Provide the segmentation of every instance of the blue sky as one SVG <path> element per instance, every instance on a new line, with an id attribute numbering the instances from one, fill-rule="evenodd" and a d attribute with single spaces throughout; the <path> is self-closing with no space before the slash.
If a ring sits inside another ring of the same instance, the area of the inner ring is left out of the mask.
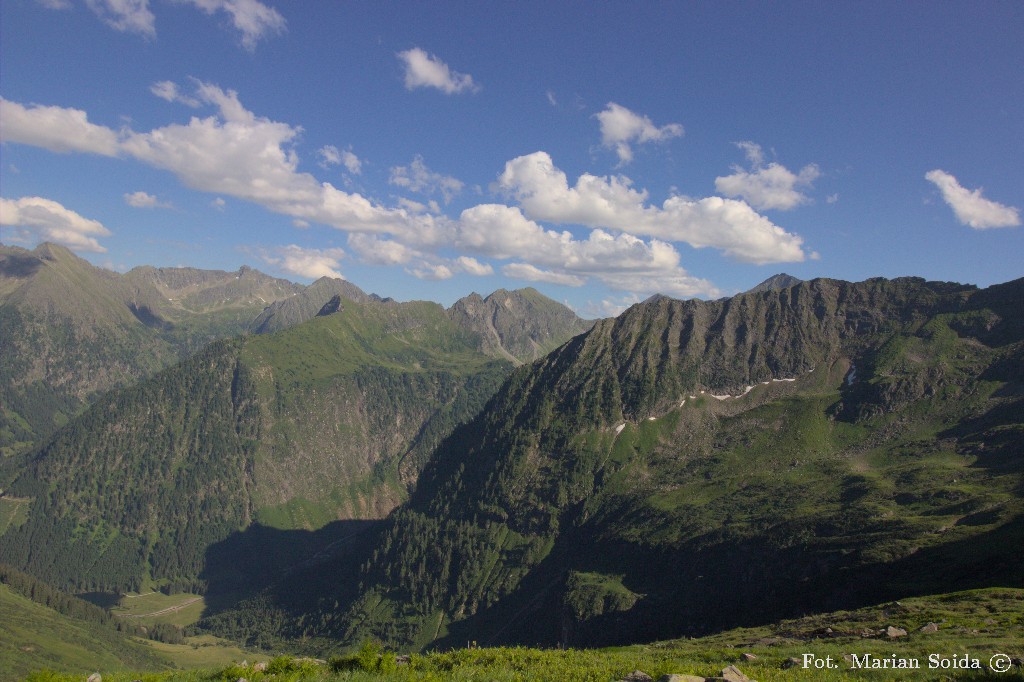
<path id="1" fill-rule="evenodd" d="M 471 291 L 533 286 L 589 316 L 608 315 L 653 293 L 712 298 L 742 291 L 776 272 L 847 279 L 912 275 L 986 285 L 1024 276 L 1024 40 L 1024 4 L 1019 2 L 843 3 L 417 3 L 245 0 L 6 0 L 0 4 L 0 242 L 28 246 L 45 239 L 65 243 L 91 262 L 121 271 L 140 264 L 235 269 L 244 263 L 299 282 L 339 274 L 366 290 L 405 300 L 422 297 L 448 304 Z"/>

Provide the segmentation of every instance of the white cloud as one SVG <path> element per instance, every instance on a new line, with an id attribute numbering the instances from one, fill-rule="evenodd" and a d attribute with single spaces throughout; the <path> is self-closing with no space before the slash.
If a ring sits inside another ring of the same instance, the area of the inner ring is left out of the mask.
<path id="1" fill-rule="evenodd" d="M 83 152 L 112 156 L 118 153 L 118 134 L 111 129 L 90 123 L 86 112 L 75 109 L 52 106 L 31 105 L 26 107 L 18 103 L 0 98 L 0 141 L 21 143 L 44 148 L 58 153 Z"/>
<path id="2" fill-rule="evenodd" d="M 64 10 L 69 9 L 73 6 L 70 0 L 37 0 L 37 3 L 46 8 L 56 10 Z"/>
<path id="3" fill-rule="evenodd" d="M 351 174 L 356 175 L 361 174 L 362 166 L 362 162 L 356 154 L 352 152 L 350 148 L 341 152 L 341 159 L 342 163 Z"/>
<path id="4" fill-rule="evenodd" d="M 339 165 L 341 162 L 340 152 L 337 147 L 330 145 L 326 145 L 317 151 L 317 155 L 320 159 L 319 163 L 321 167 L 326 168 L 333 165 Z"/>
<path id="5" fill-rule="evenodd" d="M 592 277 L 616 289 L 635 291 L 658 291 L 686 296 L 719 294 L 710 282 L 691 277 L 679 264 L 681 256 L 672 245 L 658 240 L 644 241 L 630 234 L 612 235 L 600 229 L 591 230 L 586 239 L 577 239 L 568 231 L 558 232 L 546 229 L 525 217 L 519 209 L 502 205 L 491 204 L 475 206 L 462 212 L 458 224 L 457 246 L 495 258 L 528 261 L 511 269 L 502 268 L 506 275 L 517 276 L 533 281 L 580 284 Z"/>
<path id="6" fill-rule="evenodd" d="M 599 120 L 602 137 L 602 145 L 615 150 L 622 166 L 633 160 L 633 153 L 629 143 L 663 142 L 669 139 L 682 136 L 684 132 L 682 125 L 673 123 L 658 127 L 646 116 L 641 115 L 613 102 L 609 102 L 605 110 L 595 115 Z"/>
<path id="7" fill-rule="evenodd" d="M 169 102 L 176 102 L 184 104 L 192 108 L 199 108 L 200 102 L 195 98 L 182 95 L 177 84 L 171 81 L 162 81 L 153 84 L 150 88 L 151 93 Z"/>
<path id="8" fill-rule="evenodd" d="M 357 233 L 349 234 L 348 246 L 359 255 L 362 262 L 375 265 L 405 265 L 417 258 L 422 258 L 423 254 L 416 250 L 391 239 L 383 239 L 373 235 Z"/>
<path id="9" fill-rule="evenodd" d="M 241 44 L 247 51 L 253 51 L 260 40 L 270 35 L 283 33 L 286 28 L 286 21 L 279 12 L 257 0 L 180 0 L 194 5 L 209 15 L 219 11 L 227 13 L 235 29 L 241 33 Z"/>
<path id="10" fill-rule="evenodd" d="M 429 196 L 439 192 L 443 197 L 446 204 L 450 202 L 452 198 L 460 193 L 464 187 L 464 183 L 456 178 L 438 173 L 431 170 L 426 166 L 421 156 L 416 155 L 409 166 L 400 166 L 391 168 L 390 184 L 406 188 L 411 191 Z"/>
<path id="11" fill-rule="evenodd" d="M 0 225 L 18 228 L 25 228 L 42 240 L 60 243 L 76 251 L 105 253 L 107 249 L 100 245 L 95 237 L 110 236 L 111 232 L 98 221 L 86 218 L 55 201 L 35 196 L 11 200 L 0 197 Z"/>
<path id="12" fill-rule="evenodd" d="M 137 191 L 133 193 L 127 193 L 123 195 L 126 203 L 130 206 L 138 208 L 170 208 L 171 204 L 159 201 L 157 197 L 149 194 L 143 191 Z"/>
<path id="13" fill-rule="evenodd" d="M 565 286 L 579 287 L 584 285 L 587 280 L 583 277 L 541 269 L 527 263 L 511 263 L 502 267 L 503 274 L 511 278 L 535 282 L 541 282 Z"/>
<path id="14" fill-rule="evenodd" d="M 563 224 L 574 224 L 619 230 L 636 235 L 656 237 L 668 241 L 686 243 L 696 248 L 713 247 L 738 260 L 752 263 L 797 262 L 805 258 L 800 237 L 787 232 L 756 212 L 744 202 L 714 196 L 697 200 L 678 196 L 668 198 L 660 208 L 647 205 L 648 192 L 633 189 L 630 180 L 624 176 L 602 177 L 583 174 L 571 189 L 565 173 L 555 167 L 549 155 L 543 151 L 510 160 L 499 178 L 499 186 L 514 196 L 529 218 Z"/>
<path id="15" fill-rule="evenodd" d="M 751 262 L 771 262 L 804 259 L 800 238 L 777 227 L 742 202 L 713 197 L 696 201 L 673 196 L 660 207 L 647 205 L 647 192 L 633 188 L 628 178 L 582 175 L 572 189 L 546 153 L 541 152 L 509 161 L 498 185 L 521 201 L 521 208 L 487 203 L 465 210 L 456 219 L 441 214 L 437 203 L 401 202 L 389 209 L 359 194 L 350 194 L 297 169 L 299 161 L 294 145 L 301 129 L 260 117 L 245 109 L 234 92 L 198 82 L 196 99 L 216 109 L 216 114 L 139 133 L 127 129 L 119 138 L 110 130 L 94 125 L 95 130 L 109 134 L 120 154 L 174 173 L 184 185 L 215 195 L 214 207 L 224 207 L 224 198 L 243 199 L 290 217 L 296 224 L 321 223 L 349 233 L 349 246 L 364 262 L 400 266 L 415 276 L 437 278 L 461 273 L 482 275 L 495 267 L 482 259 L 512 261 L 512 271 L 525 277 L 573 283 L 595 279 L 617 289 L 685 296 L 719 294 L 710 282 L 692 277 L 682 267 L 673 241 L 722 249 L 728 255 Z M 418 159 L 393 175 L 398 185 L 426 192 L 452 192 L 462 184 L 431 171 Z M 582 236 L 542 227 L 536 219 L 591 228 Z M 301 267 L 280 252 L 272 252 L 280 267 Z M 55 132 L 46 130 L 35 138 L 51 146 Z M 85 123 L 83 112 L 53 108 L 56 112 L 71 113 Z M 443 258 L 438 252 L 452 248 L 458 252 Z M 317 263 L 336 273 L 335 263 Z"/>
<path id="16" fill-rule="evenodd" d="M 307 229 L 311 227 L 310 223 L 306 221 L 299 219 L 294 219 L 292 222 L 293 226 L 299 229 Z"/>
<path id="17" fill-rule="evenodd" d="M 149 7 L 149 0 L 86 0 L 86 4 L 107 24 L 118 31 L 134 33 L 150 38 L 155 38 L 156 34 L 155 25 L 155 18 Z"/>
<path id="18" fill-rule="evenodd" d="M 344 165 L 348 172 L 354 175 L 361 174 L 362 161 L 351 151 L 351 147 L 345 150 L 339 150 L 336 146 L 330 145 L 326 145 L 316 152 L 320 160 L 319 165 L 324 168 L 335 165 Z"/>
<path id="19" fill-rule="evenodd" d="M 750 171 L 734 166 L 732 175 L 717 177 L 715 183 L 716 190 L 727 197 L 741 197 L 755 208 L 763 210 L 777 209 L 788 210 L 809 202 L 810 198 L 796 188 L 809 188 L 820 175 L 820 171 L 815 164 L 809 164 L 796 173 L 775 162 L 765 165 L 763 152 L 760 146 L 752 142 L 746 141 L 735 144 L 744 150 L 751 167 Z"/>
<path id="20" fill-rule="evenodd" d="M 341 260 L 345 257 L 345 251 L 339 248 L 322 249 L 311 249 L 292 244 L 290 245 L 262 251 L 259 257 L 266 263 L 286 273 L 309 279 L 317 279 L 321 277 L 328 277 L 340 279 L 346 279 L 338 270 Z"/>
<path id="21" fill-rule="evenodd" d="M 223 211 L 226 204 L 225 200 L 221 197 L 217 197 L 211 201 L 211 206 L 220 211 Z"/>
<path id="22" fill-rule="evenodd" d="M 421 263 L 415 267 L 407 269 L 409 273 L 420 279 L 427 280 L 437 281 L 449 279 L 454 275 L 450 267 L 444 264 Z"/>
<path id="23" fill-rule="evenodd" d="M 449 66 L 436 57 L 417 47 L 398 53 L 398 57 L 405 64 L 405 87 L 410 90 L 419 87 L 432 87 L 440 90 L 448 94 L 454 94 L 466 91 L 476 92 L 480 89 L 469 74 L 463 74 L 451 70 Z"/>
<path id="24" fill-rule="evenodd" d="M 474 276 L 484 276 L 491 275 L 495 272 L 490 264 L 482 263 L 474 258 L 465 256 L 461 256 L 454 260 L 461 271 Z"/>
<path id="25" fill-rule="evenodd" d="M 839 200 L 839 193 L 835 193 L 830 195 L 826 198 L 826 202 L 829 204 L 834 204 L 838 202 Z"/>
<path id="26" fill-rule="evenodd" d="M 938 169 L 926 173 L 925 178 L 939 188 L 945 201 L 953 210 L 959 222 L 975 229 L 982 229 L 1017 226 L 1022 225 L 1018 208 L 1004 205 L 984 198 L 981 189 L 969 190 L 961 186 L 955 176 Z"/>

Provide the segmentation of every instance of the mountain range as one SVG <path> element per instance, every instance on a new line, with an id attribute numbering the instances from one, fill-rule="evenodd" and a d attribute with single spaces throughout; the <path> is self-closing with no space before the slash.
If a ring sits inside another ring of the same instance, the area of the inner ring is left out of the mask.
<path id="1" fill-rule="evenodd" d="M 57 246 L 4 249 L 0 269 L 4 457 L 0 463 L 0 560 L 65 590 L 122 592 L 146 586 L 205 593 L 207 609 L 199 629 L 251 644 L 331 651 L 376 639 L 400 649 L 442 648 L 467 642 L 591 646 L 653 641 L 906 597 L 993 586 L 1024 587 L 1018 559 L 1024 528 L 1024 279 L 986 288 L 911 278 L 849 282 L 776 276 L 747 293 L 713 302 L 652 297 L 614 318 L 589 323 L 532 289 L 466 296 L 452 306 L 382 299 L 341 280 L 322 279 L 304 288 L 245 268 L 235 273 L 142 267 L 120 276 L 93 267 Z"/>

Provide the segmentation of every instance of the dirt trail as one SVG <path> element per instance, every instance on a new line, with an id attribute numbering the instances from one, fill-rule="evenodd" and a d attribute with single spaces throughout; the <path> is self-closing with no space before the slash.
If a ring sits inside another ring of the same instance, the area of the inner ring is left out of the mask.
<path id="1" fill-rule="evenodd" d="M 152 612 L 143 614 L 117 614 L 118 617 L 127 618 L 140 618 L 157 616 L 162 615 L 180 610 L 198 601 L 202 601 L 202 597 L 194 597 L 183 602 L 177 605 Z"/>

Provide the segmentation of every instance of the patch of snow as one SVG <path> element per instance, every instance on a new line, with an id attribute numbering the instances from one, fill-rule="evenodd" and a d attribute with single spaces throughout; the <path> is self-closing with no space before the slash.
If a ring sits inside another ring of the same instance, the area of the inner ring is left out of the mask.
<path id="1" fill-rule="evenodd" d="M 691 395 L 690 394 L 689 399 L 693 400 L 697 398 L 695 397 L 697 396 Z"/>
<path id="2" fill-rule="evenodd" d="M 711 398 L 712 397 L 720 401 L 733 397 L 729 395 L 728 394 L 724 395 L 719 395 L 711 394 Z"/>
<path id="3" fill-rule="evenodd" d="M 615 428 L 615 431 L 616 435 L 620 434 L 623 429 L 624 429 L 626 425 L 627 424 L 623 423 L 621 424 Z"/>
<path id="4" fill-rule="evenodd" d="M 793 382 L 797 379 L 793 378 L 782 378 L 778 379 L 772 379 L 773 382 Z"/>
<path id="5" fill-rule="evenodd" d="M 647 418 L 648 421 L 655 421 L 656 419 L 657 418 L 652 416 Z"/>
<path id="6" fill-rule="evenodd" d="M 744 391 L 742 395 L 746 395 L 748 393 L 754 388 L 752 385 L 747 385 L 749 386 L 746 386 Z"/>
<path id="7" fill-rule="evenodd" d="M 848 374 L 846 378 L 846 382 L 847 386 L 851 386 L 856 378 L 857 371 L 855 363 L 851 363 L 850 369 Z"/>
<path id="8" fill-rule="evenodd" d="M 772 382 L 768 381 L 764 381 L 760 383 L 763 385 L 768 385 Z"/>
<path id="9" fill-rule="evenodd" d="M 685 405 L 686 401 L 686 399 L 684 399 L 680 402 L 679 407 L 683 407 Z"/>

